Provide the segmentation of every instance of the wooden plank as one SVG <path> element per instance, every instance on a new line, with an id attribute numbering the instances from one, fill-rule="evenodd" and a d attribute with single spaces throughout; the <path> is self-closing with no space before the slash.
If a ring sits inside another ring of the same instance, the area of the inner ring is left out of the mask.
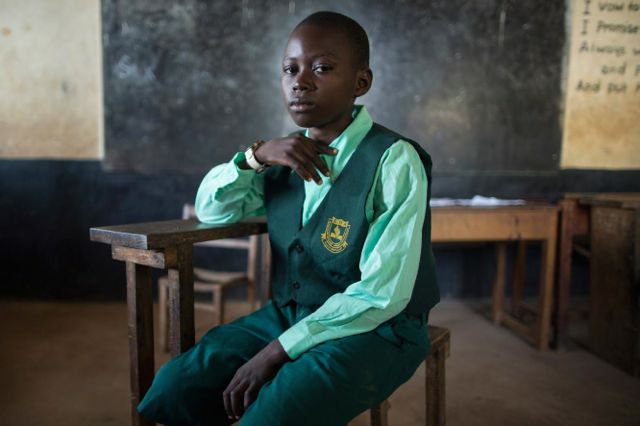
<path id="1" fill-rule="evenodd" d="M 637 373 L 637 351 L 639 335 L 639 308 L 638 304 L 639 290 L 638 285 L 634 278 L 635 265 L 638 261 L 634 254 L 636 244 L 637 214 L 636 210 L 604 206 L 592 205 L 591 260 L 591 281 L 589 338 L 591 350 L 605 360 L 631 373 Z"/>
<path id="2" fill-rule="evenodd" d="M 383 402 L 370 408 L 370 426 L 388 426 L 388 411 L 390 407 L 390 404 L 388 400 L 384 400 Z"/>
<path id="3" fill-rule="evenodd" d="M 265 218 L 249 221 L 244 221 L 239 223 L 226 225 L 215 225 L 200 223 L 197 219 L 164 221 L 102 227 L 95 227 L 90 229 L 90 240 L 113 245 L 147 250 L 158 249 L 185 244 L 192 244 L 197 242 L 265 233 L 267 229 Z"/>
<path id="4" fill-rule="evenodd" d="M 152 426 L 156 423 L 147 420 L 135 409 L 150 387 L 154 376 L 154 350 L 151 271 L 148 266 L 138 265 L 128 261 L 126 265 L 127 287 L 128 322 L 128 333 L 130 364 L 130 397 L 132 426 Z"/>
<path id="5" fill-rule="evenodd" d="M 262 258 L 261 277 L 260 282 L 260 302 L 263 307 L 272 296 L 271 289 L 271 270 L 272 256 L 269 236 L 268 234 L 262 237 L 262 248 L 261 252 Z"/>
<path id="6" fill-rule="evenodd" d="M 446 407 L 445 374 L 445 344 L 438 346 L 432 346 L 433 353 L 426 360 L 425 390 L 426 426 L 442 426 L 446 424 Z"/>
<path id="7" fill-rule="evenodd" d="M 536 331 L 534 326 L 529 326 L 505 312 L 502 317 L 502 324 L 503 324 L 528 340 L 534 342 L 536 341 Z"/>
<path id="8" fill-rule="evenodd" d="M 432 208 L 432 243 L 445 242 L 502 241 L 525 240 L 541 240 L 548 237 L 548 228 L 547 221 L 553 218 L 557 213 L 557 206 L 523 206 L 521 207 L 485 208 L 453 207 Z"/>
<path id="9" fill-rule="evenodd" d="M 630 192 L 626 193 L 601 193 L 583 194 L 580 198 L 580 204 L 614 207 L 619 208 L 635 209 L 640 208 L 640 193 L 636 192 Z"/>
<path id="10" fill-rule="evenodd" d="M 506 264 L 507 248 L 506 243 L 498 243 L 496 246 L 496 269 L 494 281 L 492 288 L 492 308 L 493 320 L 495 324 L 500 324 L 504 309 L 505 286 L 506 278 Z"/>
<path id="11" fill-rule="evenodd" d="M 511 311 L 516 316 L 520 316 L 521 307 L 523 302 L 524 294 L 526 271 L 527 242 L 522 240 L 517 242 L 517 252 L 513 275 L 513 281 L 511 303 Z"/>
<path id="12" fill-rule="evenodd" d="M 173 248 L 168 248 L 163 251 L 134 249 L 118 246 L 112 246 L 112 259 L 134 263 L 160 269 L 165 269 L 175 267 L 177 260 L 177 251 Z"/>
<path id="13" fill-rule="evenodd" d="M 192 261 L 192 246 L 189 244 L 178 247 L 178 261 L 176 269 L 169 269 L 169 345 L 172 356 L 176 356 L 184 352 L 193 346 L 195 342 L 194 303 L 194 281 Z"/>
<path id="14" fill-rule="evenodd" d="M 548 349 L 551 329 L 551 317 L 553 306 L 553 298 L 555 269 L 556 247 L 556 232 L 555 228 L 547 240 L 542 243 L 541 268 L 539 290 L 538 316 L 537 319 L 536 342 L 538 349 L 543 350 Z M 556 220 L 550 223 L 550 227 L 557 228 L 557 216 Z"/>

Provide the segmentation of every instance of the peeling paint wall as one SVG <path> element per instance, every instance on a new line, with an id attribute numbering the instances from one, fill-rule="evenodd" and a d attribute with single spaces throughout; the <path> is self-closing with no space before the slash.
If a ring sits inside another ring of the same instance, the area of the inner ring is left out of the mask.
<path id="1" fill-rule="evenodd" d="M 101 91 L 100 0 L 1 0 L 0 5 L 0 158 L 102 159 L 102 96 Z"/>
<path id="2" fill-rule="evenodd" d="M 561 168 L 636 169 L 640 166 L 640 0 L 597 1 L 593 0 L 571 0 L 569 9 L 570 43 L 563 146 Z"/>

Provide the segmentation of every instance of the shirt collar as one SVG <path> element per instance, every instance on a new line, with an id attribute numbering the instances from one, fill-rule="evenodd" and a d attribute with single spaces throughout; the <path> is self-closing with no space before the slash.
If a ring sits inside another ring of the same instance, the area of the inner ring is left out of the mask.
<path id="1" fill-rule="evenodd" d="M 325 160 L 331 172 L 331 180 L 334 181 L 338 176 L 346 164 L 357 147 L 372 127 L 373 122 L 365 106 L 361 105 L 355 105 L 352 112 L 353 120 L 341 134 L 328 145 L 338 150 L 338 153 L 334 156 L 324 155 Z M 308 128 L 305 133 L 305 136 L 309 136 Z"/>

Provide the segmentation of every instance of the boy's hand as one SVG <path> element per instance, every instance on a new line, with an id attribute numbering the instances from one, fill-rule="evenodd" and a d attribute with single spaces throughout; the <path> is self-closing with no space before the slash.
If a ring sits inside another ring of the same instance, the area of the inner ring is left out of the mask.
<path id="1" fill-rule="evenodd" d="M 256 399 L 258 393 L 262 386 L 268 381 L 274 378 L 277 373 L 283 364 L 291 360 L 277 339 L 275 339 L 246 363 L 236 371 L 236 373 L 223 393 L 224 406 L 227 414 L 230 419 L 239 419 L 252 402 Z"/>
<path id="2" fill-rule="evenodd" d="M 303 179 L 307 181 L 313 180 L 318 184 L 322 183 L 318 170 L 326 176 L 329 176 L 329 171 L 320 154 L 334 155 L 338 152 L 324 143 L 316 141 L 299 134 L 271 140 L 259 147 L 254 154 L 256 159 L 263 164 L 288 166 L 293 170 Z"/>

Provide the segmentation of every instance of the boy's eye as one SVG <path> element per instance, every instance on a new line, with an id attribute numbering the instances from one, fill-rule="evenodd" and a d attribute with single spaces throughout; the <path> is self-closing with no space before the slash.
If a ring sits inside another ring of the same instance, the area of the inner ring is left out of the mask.
<path id="1" fill-rule="evenodd" d="M 284 74 L 292 74 L 296 72 L 296 68 L 294 66 L 290 65 L 285 65 L 282 70 Z"/>
<path id="2" fill-rule="evenodd" d="M 332 68 L 332 67 L 328 65 L 321 64 L 313 67 L 313 71 L 318 73 L 322 73 L 330 71 Z"/>

